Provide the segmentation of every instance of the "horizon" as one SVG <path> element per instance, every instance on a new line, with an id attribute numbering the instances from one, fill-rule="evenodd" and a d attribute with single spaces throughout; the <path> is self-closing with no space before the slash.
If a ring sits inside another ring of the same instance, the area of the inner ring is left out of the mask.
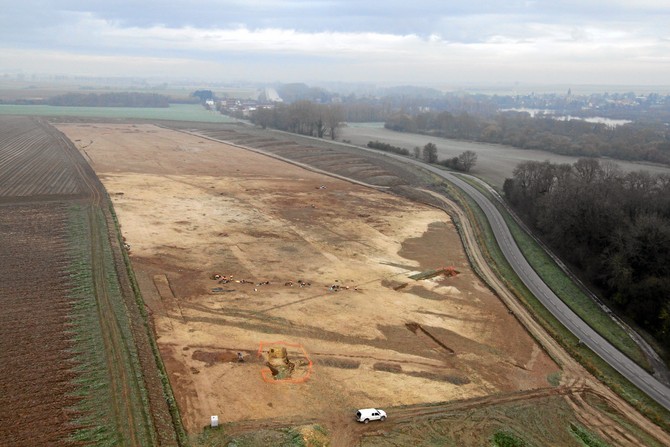
<path id="1" fill-rule="evenodd" d="M 203 89 L 219 90 L 234 89 L 260 89 L 269 86 L 304 84 L 310 87 L 317 87 L 332 92 L 362 88 L 377 90 L 408 87 L 431 88 L 446 94 L 457 93 L 509 96 L 535 94 L 562 94 L 570 90 L 573 95 L 609 94 L 634 93 L 644 95 L 652 93 L 670 95 L 670 83 L 655 85 L 631 84 L 569 84 L 515 83 L 467 83 L 448 85 L 436 83 L 402 83 L 323 81 L 268 82 L 249 80 L 226 81 L 204 80 L 196 78 L 164 77 L 94 76 L 81 76 L 63 73 L 54 74 L 36 73 L 0 73 L 0 92 L 22 90 L 28 92 L 47 88 L 82 91 L 107 90 L 113 91 L 134 90 L 143 90 L 159 92 L 163 90 L 176 90 L 183 91 Z"/>

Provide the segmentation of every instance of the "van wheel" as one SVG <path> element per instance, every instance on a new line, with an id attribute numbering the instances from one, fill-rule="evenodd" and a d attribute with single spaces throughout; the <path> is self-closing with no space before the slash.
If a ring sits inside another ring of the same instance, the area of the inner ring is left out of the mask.
<path id="1" fill-rule="evenodd" d="M 369 419 L 365 419 L 364 422 L 366 425 L 369 421 Z"/>
<path id="2" fill-rule="evenodd" d="M 385 421 L 386 417 L 384 416 L 383 415 L 380 419 L 382 422 Z"/>

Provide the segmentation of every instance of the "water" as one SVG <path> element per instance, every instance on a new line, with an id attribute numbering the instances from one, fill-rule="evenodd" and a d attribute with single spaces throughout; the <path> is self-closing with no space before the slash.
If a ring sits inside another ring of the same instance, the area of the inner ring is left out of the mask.
<path id="1" fill-rule="evenodd" d="M 579 120 L 587 122 L 606 124 L 607 126 L 614 127 L 633 122 L 631 120 L 613 119 L 602 117 L 589 117 L 585 118 L 568 115 L 555 115 L 553 110 L 545 109 L 521 108 L 512 108 L 508 109 L 501 109 L 501 111 L 510 111 L 525 112 L 529 113 L 532 118 L 539 114 L 547 115 L 553 119 L 566 121 L 571 120 Z"/>

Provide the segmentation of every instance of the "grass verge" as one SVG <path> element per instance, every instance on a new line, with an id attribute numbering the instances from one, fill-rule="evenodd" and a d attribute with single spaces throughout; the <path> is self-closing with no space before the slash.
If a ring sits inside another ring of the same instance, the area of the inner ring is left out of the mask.
<path id="1" fill-rule="evenodd" d="M 117 370 L 110 367 L 110 359 L 101 322 L 99 295 L 93 273 L 93 251 L 92 228 L 106 228 L 100 210 L 96 209 L 94 213 L 89 214 L 86 207 L 76 205 L 69 208 L 69 242 L 71 263 L 68 270 L 72 283 L 71 296 L 73 301 L 70 317 L 75 344 L 72 350 L 76 365 L 73 369 L 77 374 L 75 395 L 81 399 L 72 410 L 80 416 L 74 422 L 78 428 L 71 437 L 71 441 L 102 446 L 114 446 L 126 444 L 131 435 L 138 445 L 153 445 L 155 440 L 151 429 L 150 418 L 144 405 L 146 394 L 141 377 L 137 375 L 139 365 L 118 284 L 110 248 L 105 235 L 101 235 L 102 244 L 99 262 L 103 262 L 105 274 L 104 287 L 110 299 L 112 316 L 105 314 L 104 318 L 113 320 L 119 329 L 120 339 L 115 341 L 123 363 L 117 366 L 125 371 L 128 383 L 121 383 L 121 378 L 114 375 Z M 118 399 L 120 391 L 119 386 L 123 388 L 128 405 L 119 405 Z M 134 424 L 130 425 L 125 411 L 132 412 Z M 90 219 L 96 219 L 95 226 Z"/>
<path id="2" fill-rule="evenodd" d="M 187 435 L 182 423 L 180 413 L 169 380 L 158 346 L 151 330 L 149 318 L 143 298 L 127 252 L 123 250 L 123 257 L 131 286 L 148 338 L 156 365 L 158 369 L 163 391 L 163 395 L 167 403 L 171 418 L 171 423 L 175 430 L 177 441 L 180 446 L 185 447 L 190 445 Z M 111 203 L 109 205 L 109 211 L 113 220 L 117 237 L 121 246 L 123 246 L 122 234 L 120 228 L 118 218 Z"/>
<path id="3" fill-rule="evenodd" d="M 330 445 L 327 431 L 319 425 L 313 425 L 309 426 L 289 427 L 269 429 L 262 429 L 235 436 L 228 435 L 222 427 L 210 428 L 212 427 L 206 427 L 203 432 L 199 434 L 193 443 L 198 447 L 216 447 L 220 446 L 235 447 L 264 447 L 268 446 L 285 447 L 326 447 Z"/>
<path id="4" fill-rule="evenodd" d="M 74 421 L 79 428 L 71 437 L 74 442 L 88 442 L 102 446 L 113 446 L 119 441 L 119 435 L 116 431 L 113 414 L 109 414 L 112 407 L 112 399 L 102 339 L 102 334 L 97 313 L 91 266 L 90 229 L 86 213 L 81 206 L 72 206 L 69 211 L 69 240 L 71 265 L 68 270 L 72 283 L 71 294 L 73 301 L 70 317 L 72 323 L 75 346 L 72 353 L 78 366 L 74 368 L 77 374 L 75 395 L 81 399 L 72 410 L 81 415 Z"/>

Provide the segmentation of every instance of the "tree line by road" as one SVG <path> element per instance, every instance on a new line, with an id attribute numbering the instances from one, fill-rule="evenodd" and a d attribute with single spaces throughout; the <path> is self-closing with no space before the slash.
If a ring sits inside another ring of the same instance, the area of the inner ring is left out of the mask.
<path id="1" fill-rule="evenodd" d="M 413 155 L 413 158 L 420 159 L 429 164 L 439 164 L 454 170 L 465 172 L 469 172 L 475 165 L 478 157 L 475 152 L 468 150 L 455 157 L 443 160 L 439 160 L 437 146 L 431 142 L 427 143 L 423 148 L 417 146 L 413 148 L 413 154 L 405 148 L 378 141 L 371 141 L 367 143 L 367 147 L 404 156 L 408 156 Z"/>
<path id="2" fill-rule="evenodd" d="M 663 174 L 653 175 L 643 171 L 624 173 L 612 162 L 602 162 L 592 159 L 581 159 L 572 165 L 531 161 L 522 163 L 515 169 L 513 177 L 505 181 L 504 188 L 505 196 L 529 225 L 535 228 L 554 250 L 584 273 L 589 281 L 601 290 L 609 303 L 648 330 L 670 350 L 670 176 Z"/>

